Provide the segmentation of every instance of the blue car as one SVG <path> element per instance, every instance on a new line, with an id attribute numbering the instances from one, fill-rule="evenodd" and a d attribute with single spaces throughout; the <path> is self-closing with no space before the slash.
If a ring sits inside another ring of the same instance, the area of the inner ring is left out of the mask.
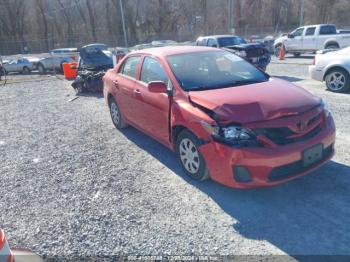
<path id="1" fill-rule="evenodd" d="M 271 57 L 269 52 L 265 45 L 260 43 L 248 43 L 242 38 L 238 36 L 230 35 L 216 35 L 212 36 L 207 36 L 198 38 L 195 45 L 202 46 L 206 46 L 224 49 L 241 57 L 255 66 L 264 71 L 270 62 L 271 61 Z"/>

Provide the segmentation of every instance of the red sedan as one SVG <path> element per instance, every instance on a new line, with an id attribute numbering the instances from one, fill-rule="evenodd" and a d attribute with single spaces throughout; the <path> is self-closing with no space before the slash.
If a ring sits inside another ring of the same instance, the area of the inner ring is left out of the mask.
<path id="1" fill-rule="evenodd" d="M 334 155 L 335 127 L 332 117 L 324 101 L 292 83 L 271 77 L 237 56 L 226 51 L 205 47 L 178 46 L 149 49 L 130 53 L 113 69 L 108 71 L 104 79 L 104 95 L 109 107 L 113 124 L 119 129 L 132 125 L 163 144 L 175 152 L 186 173 L 191 177 L 198 180 L 212 179 L 227 186 L 238 188 L 264 187 L 278 184 L 302 176 L 319 167 Z"/>

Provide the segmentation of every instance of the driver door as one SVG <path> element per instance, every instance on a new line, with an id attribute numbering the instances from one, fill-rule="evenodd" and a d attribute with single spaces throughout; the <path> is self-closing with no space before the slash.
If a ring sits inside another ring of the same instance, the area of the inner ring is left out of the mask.
<path id="1" fill-rule="evenodd" d="M 167 75 L 161 64 L 157 59 L 147 56 L 143 60 L 141 71 L 140 78 L 135 84 L 134 99 L 135 97 L 135 113 L 136 121 L 139 126 L 139 128 L 165 145 L 169 145 L 169 125 L 168 121 L 169 111 L 169 96 L 165 93 L 153 93 L 148 90 L 148 83 L 154 81 L 162 81 L 168 84 L 170 80 L 169 80 Z"/>
<path id="2" fill-rule="evenodd" d="M 285 41 L 285 46 L 288 51 L 297 51 L 302 50 L 303 42 L 303 38 L 304 28 L 299 28 L 290 34 L 292 37 L 293 38 L 288 37 L 287 41 Z"/>

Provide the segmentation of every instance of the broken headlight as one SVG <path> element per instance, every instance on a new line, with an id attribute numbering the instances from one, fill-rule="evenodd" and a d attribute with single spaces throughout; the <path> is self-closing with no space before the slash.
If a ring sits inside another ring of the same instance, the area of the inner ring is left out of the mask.
<path id="1" fill-rule="evenodd" d="M 256 135 L 250 130 L 246 128 L 239 126 L 231 125 L 223 127 L 215 126 L 211 126 L 210 124 L 206 123 L 202 123 L 202 125 L 212 136 L 215 141 L 226 144 L 234 146 L 255 146 L 259 145 L 258 141 L 256 139 Z"/>

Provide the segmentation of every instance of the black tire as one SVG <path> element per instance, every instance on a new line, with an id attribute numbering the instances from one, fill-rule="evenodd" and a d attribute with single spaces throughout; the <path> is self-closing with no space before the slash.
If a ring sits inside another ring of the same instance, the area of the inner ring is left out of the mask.
<path id="1" fill-rule="evenodd" d="M 299 58 L 301 55 L 301 53 L 293 53 L 293 54 L 295 58 Z"/>
<path id="2" fill-rule="evenodd" d="M 329 44 L 324 48 L 327 49 L 339 49 L 339 45 L 337 44 Z"/>
<path id="3" fill-rule="evenodd" d="M 25 66 L 24 68 L 23 66 L 22 73 L 25 74 L 29 74 L 30 73 L 30 69 L 29 68 Z"/>
<path id="4" fill-rule="evenodd" d="M 189 131 L 185 129 L 181 131 L 177 137 L 176 142 L 176 151 L 177 157 L 181 164 L 183 169 L 188 176 L 194 179 L 199 181 L 203 181 L 209 179 L 209 172 L 206 165 L 205 161 L 198 149 L 200 144 L 199 139 L 193 134 Z M 188 152 L 194 154 L 194 157 L 190 161 L 186 161 L 187 155 L 185 152 L 187 148 L 191 151 Z M 198 163 L 198 168 L 197 166 L 193 163 Z"/>
<path id="5" fill-rule="evenodd" d="M 37 68 L 39 72 L 39 74 L 45 74 L 46 73 L 46 69 L 41 63 L 39 64 L 38 64 Z"/>
<path id="6" fill-rule="evenodd" d="M 67 63 L 68 62 L 64 61 L 62 63 L 61 61 L 59 72 L 60 70 L 60 73 L 64 74 L 63 63 Z"/>
<path id="7" fill-rule="evenodd" d="M 333 92 L 340 93 L 344 93 L 349 91 L 350 87 L 350 77 L 349 73 L 345 69 L 339 68 L 335 68 L 328 71 L 325 76 L 325 80 L 328 91 L 329 90 Z M 332 83 L 332 77 L 335 78 L 335 77 L 339 78 L 339 83 L 338 81 L 338 86 L 337 83 Z"/>
<path id="8" fill-rule="evenodd" d="M 85 92 L 85 90 L 84 83 L 80 83 L 76 85 L 75 84 L 74 89 L 76 93 L 76 95 L 79 95 Z"/>
<path id="9" fill-rule="evenodd" d="M 123 117 L 117 104 L 114 98 L 112 96 L 109 100 L 109 106 L 111 118 L 113 123 L 116 128 L 120 130 L 125 128 L 128 127 L 128 126 L 123 119 Z"/>
<path id="10" fill-rule="evenodd" d="M 280 54 L 280 50 L 282 46 L 283 45 L 277 45 L 276 47 L 275 45 L 274 53 L 275 57 L 277 57 L 278 58 Z"/>

